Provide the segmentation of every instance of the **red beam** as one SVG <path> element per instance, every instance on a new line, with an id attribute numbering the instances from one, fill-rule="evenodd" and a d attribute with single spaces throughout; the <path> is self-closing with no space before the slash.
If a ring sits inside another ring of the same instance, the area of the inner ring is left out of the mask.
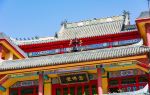
<path id="1" fill-rule="evenodd" d="M 110 38 L 112 43 L 114 41 L 127 40 L 136 38 L 140 38 L 140 36 L 137 31 L 131 31 L 133 32 L 129 32 L 114 34 L 110 34 L 102 36 L 89 37 L 85 38 L 81 38 L 78 40 L 82 40 L 83 43 L 80 45 L 86 45 L 95 44 L 107 42 L 110 42 Z M 20 48 L 24 50 L 26 52 L 36 52 L 40 51 L 49 50 L 61 48 L 66 48 L 70 47 L 69 42 L 70 44 L 70 40 L 66 40 L 62 41 L 51 42 L 45 43 L 34 44 L 26 45 L 21 45 Z"/>

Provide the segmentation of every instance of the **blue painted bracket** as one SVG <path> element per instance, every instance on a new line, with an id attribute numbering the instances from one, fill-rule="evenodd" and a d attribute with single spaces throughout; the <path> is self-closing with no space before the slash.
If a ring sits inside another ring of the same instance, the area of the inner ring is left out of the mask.
<path id="1" fill-rule="evenodd" d="M 0 86 L 0 90 L 4 92 L 6 91 L 6 88 L 2 86 Z"/>

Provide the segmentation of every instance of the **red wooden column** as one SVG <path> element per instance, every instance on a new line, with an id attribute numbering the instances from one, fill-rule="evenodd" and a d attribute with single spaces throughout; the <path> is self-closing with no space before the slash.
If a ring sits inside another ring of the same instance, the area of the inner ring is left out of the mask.
<path id="1" fill-rule="evenodd" d="M 2 60 L 2 49 L 3 49 L 1 44 L 0 47 L 0 60 Z"/>
<path id="2" fill-rule="evenodd" d="M 82 95 L 86 94 L 85 93 L 84 84 L 82 84 Z"/>
<path id="3" fill-rule="evenodd" d="M 38 95 L 45 95 L 43 94 L 44 90 L 44 84 L 43 73 L 41 71 L 39 74 L 39 88 L 38 86 L 39 90 Z"/>
<path id="4" fill-rule="evenodd" d="M 145 26 L 146 31 L 147 41 L 146 45 L 149 46 L 150 46 L 150 23 L 146 23 Z"/>
<path id="5" fill-rule="evenodd" d="M 98 76 L 97 80 L 98 86 L 98 95 L 102 95 L 103 94 L 102 87 L 102 75 L 101 68 L 97 68 L 97 72 Z"/>

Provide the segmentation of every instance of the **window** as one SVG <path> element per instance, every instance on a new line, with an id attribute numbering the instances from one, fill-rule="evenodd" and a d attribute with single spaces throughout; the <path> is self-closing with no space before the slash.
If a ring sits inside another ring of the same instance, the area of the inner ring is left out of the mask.
<path id="1" fill-rule="evenodd" d="M 85 86 L 85 93 L 84 91 L 85 95 L 90 95 L 89 90 L 90 92 L 89 87 L 90 86 Z"/>
<path id="2" fill-rule="evenodd" d="M 97 86 L 96 85 L 92 85 L 92 95 L 97 95 Z"/>
<path id="3" fill-rule="evenodd" d="M 61 95 L 61 90 L 62 89 L 58 88 L 56 90 L 56 95 Z"/>
<path id="4" fill-rule="evenodd" d="M 109 89 L 110 93 L 118 93 L 119 91 L 119 89 L 117 88 L 111 88 Z"/>
<path id="5" fill-rule="evenodd" d="M 63 95 L 68 95 L 68 88 L 63 88 Z"/>
<path id="6" fill-rule="evenodd" d="M 12 90 L 10 94 L 11 95 L 18 95 L 18 90 Z"/>
<path id="7" fill-rule="evenodd" d="M 121 83 L 124 85 L 129 84 L 135 84 L 136 82 L 135 78 L 125 78 L 127 79 L 123 79 Z"/>
<path id="8" fill-rule="evenodd" d="M 21 95 L 33 94 L 34 92 L 34 88 L 22 88 L 21 91 Z"/>
<path id="9" fill-rule="evenodd" d="M 139 81 L 140 83 L 144 83 L 148 82 L 148 81 L 147 77 L 143 76 L 141 77 L 139 77 Z"/>
<path id="10" fill-rule="evenodd" d="M 75 87 L 71 87 L 70 90 L 70 95 L 75 95 Z"/>
<path id="11" fill-rule="evenodd" d="M 82 87 L 81 86 L 77 88 L 77 95 L 82 95 Z"/>
<path id="12" fill-rule="evenodd" d="M 109 83 L 111 86 L 118 85 L 118 80 L 111 80 Z"/>

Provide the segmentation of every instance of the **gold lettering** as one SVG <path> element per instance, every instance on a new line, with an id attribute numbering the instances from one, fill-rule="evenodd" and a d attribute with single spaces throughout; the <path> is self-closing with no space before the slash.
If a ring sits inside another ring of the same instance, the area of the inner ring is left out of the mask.
<path id="1" fill-rule="evenodd" d="M 83 76 L 79 76 L 79 80 L 81 81 L 85 79 L 84 78 Z"/>
<path id="2" fill-rule="evenodd" d="M 68 77 L 66 79 L 69 83 L 71 80 L 72 82 L 71 77 Z"/>
<path id="3" fill-rule="evenodd" d="M 73 75 L 72 80 L 77 81 L 78 80 L 76 76 L 74 76 Z"/>

